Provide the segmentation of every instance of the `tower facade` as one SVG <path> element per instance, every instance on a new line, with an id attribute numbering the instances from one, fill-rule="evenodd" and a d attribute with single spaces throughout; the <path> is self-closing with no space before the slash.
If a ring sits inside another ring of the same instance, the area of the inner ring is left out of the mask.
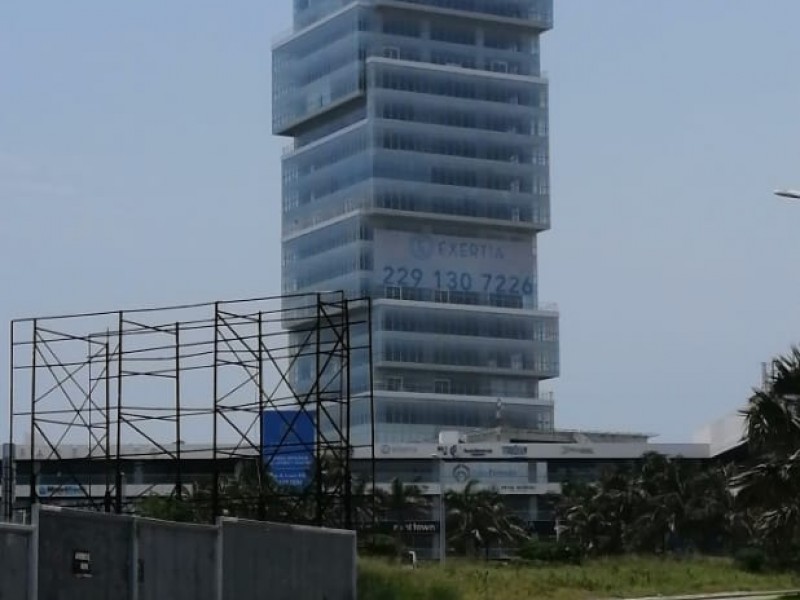
<path id="1" fill-rule="evenodd" d="M 434 441 L 440 430 L 468 430 L 499 426 L 546 430 L 553 427 L 553 399 L 539 391 L 540 382 L 559 374 L 558 313 L 538 302 L 536 236 L 550 227 L 548 108 L 548 84 L 540 73 L 539 37 L 552 26 L 552 0 L 294 0 L 294 31 L 275 45 L 273 55 L 273 132 L 293 139 L 282 160 L 283 293 L 344 290 L 350 297 L 372 297 L 373 357 L 356 355 L 351 366 L 351 392 L 367 392 L 372 376 L 377 442 Z M 368 405 L 353 402 L 352 437 L 363 440 L 371 432 Z M 301 381 L 312 368 L 299 360 L 296 375 Z"/>

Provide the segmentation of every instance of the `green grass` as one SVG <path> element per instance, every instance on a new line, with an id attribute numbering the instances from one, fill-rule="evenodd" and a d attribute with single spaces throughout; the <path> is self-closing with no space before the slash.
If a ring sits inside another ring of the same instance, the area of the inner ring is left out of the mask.
<path id="1" fill-rule="evenodd" d="M 800 578 L 788 573 L 750 573 L 737 569 L 730 560 L 692 557 L 686 559 L 624 557 L 589 561 L 580 566 L 537 566 L 518 564 L 500 565 L 463 561 L 450 561 L 444 570 L 435 564 L 425 564 L 415 571 L 374 559 L 360 559 L 359 599 L 366 600 L 529 600 L 533 599 L 578 600 L 733 591 L 781 590 L 800 588 Z"/>

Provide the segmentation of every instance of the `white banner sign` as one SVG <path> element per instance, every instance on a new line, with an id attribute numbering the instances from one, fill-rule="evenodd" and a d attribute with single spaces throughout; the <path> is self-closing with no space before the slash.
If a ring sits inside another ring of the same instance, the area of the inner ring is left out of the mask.
<path id="1" fill-rule="evenodd" d="M 528 242 L 496 240 L 380 230 L 375 230 L 374 249 L 374 278 L 379 285 L 400 287 L 423 288 L 452 291 L 529 296 L 534 292 L 533 274 L 534 268 L 532 244 Z"/>
<path id="2" fill-rule="evenodd" d="M 465 484 L 473 480 L 485 486 L 493 486 L 503 484 L 527 484 L 529 480 L 528 464 L 524 462 L 454 462 L 446 461 L 443 468 L 442 478 L 443 484 Z"/>

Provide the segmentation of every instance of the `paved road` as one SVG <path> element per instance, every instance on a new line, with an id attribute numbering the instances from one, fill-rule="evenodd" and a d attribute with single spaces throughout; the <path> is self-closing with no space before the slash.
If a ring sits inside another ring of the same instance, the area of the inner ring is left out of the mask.
<path id="1" fill-rule="evenodd" d="M 655 596 L 628 600 L 775 600 L 787 595 L 800 593 L 798 590 L 778 590 L 774 591 L 752 592 L 733 592 L 698 595 L 668 596 Z"/>

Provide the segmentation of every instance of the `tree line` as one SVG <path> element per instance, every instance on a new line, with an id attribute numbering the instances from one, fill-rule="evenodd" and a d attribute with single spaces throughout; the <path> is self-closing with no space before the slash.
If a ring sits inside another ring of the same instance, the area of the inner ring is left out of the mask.
<path id="1" fill-rule="evenodd" d="M 411 545 L 413 533 L 407 525 L 420 521 L 430 521 L 434 504 L 418 485 L 393 479 L 386 490 L 380 487 L 370 488 L 362 481 L 354 482 L 351 498 L 352 526 L 361 532 L 361 543 L 365 550 L 383 554 L 399 555 Z M 282 487 L 256 460 L 243 463 L 234 475 L 220 478 L 218 497 L 222 515 L 247 519 L 299 523 L 315 523 L 318 499 L 314 495 L 314 482 L 302 489 Z M 477 481 L 470 481 L 460 490 L 450 490 L 445 495 L 447 539 L 450 551 L 473 556 L 487 556 L 493 547 L 517 543 L 527 538 L 524 528 L 507 510 L 497 490 L 479 489 Z M 138 502 L 136 510 L 141 516 L 175 521 L 203 523 L 213 521 L 211 510 L 211 488 L 206 482 L 184 492 L 183 497 L 148 496 Z M 321 470 L 323 479 L 337 479 L 335 462 L 325 461 L 325 466 Z M 322 525 L 341 526 L 341 522 L 322 521 Z"/>
<path id="2" fill-rule="evenodd" d="M 579 560 L 584 557 L 632 553 L 670 553 L 697 552 L 715 554 L 749 553 L 754 564 L 767 561 L 782 566 L 800 563 L 800 348 L 793 348 L 789 354 L 774 360 L 773 369 L 763 389 L 755 390 L 744 411 L 746 458 L 738 464 L 715 461 L 695 461 L 649 453 L 633 464 L 604 473 L 593 483 L 565 483 L 556 508 L 556 539 L 546 553 L 529 544 L 522 554 L 532 558 Z M 498 491 L 480 488 L 473 480 L 459 490 L 449 490 L 445 496 L 448 551 L 488 558 L 492 548 L 524 547 L 530 538 L 522 523 L 507 510 Z M 394 480 L 387 490 L 368 488 L 364 481 L 353 481 L 351 500 L 352 525 L 363 532 L 365 543 L 374 545 L 378 539 L 397 553 L 412 540 L 405 525 L 411 521 L 430 519 L 433 505 L 417 485 Z M 244 518 L 313 523 L 319 508 L 309 490 L 283 490 L 257 460 L 242 465 L 235 476 L 221 478 L 218 493 L 223 514 Z M 152 497 L 140 501 L 137 511 L 148 516 L 183 521 L 210 521 L 210 490 L 206 484 L 195 487 L 190 501 Z M 325 460 L 317 472 L 323 479 L 323 487 L 341 478 L 335 461 Z M 388 530 L 379 525 L 393 524 Z"/>
<path id="3" fill-rule="evenodd" d="M 651 553 L 696 551 L 708 553 L 747 554 L 753 562 L 767 561 L 782 566 L 800 563 L 800 372 L 800 350 L 794 347 L 790 353 L 775 360 L 772 371 L 762 389 L 755 390 L 744 412 L 746 458 L 738 463 L 717 461 L 699 463 L 652 454 L 647 455 L 634 467 L 605 474 L 596 482 L 585 485 L 566 485 L 558 507 L 559 543 L 578 556 L 606 555 L 630 552 Z"/>

